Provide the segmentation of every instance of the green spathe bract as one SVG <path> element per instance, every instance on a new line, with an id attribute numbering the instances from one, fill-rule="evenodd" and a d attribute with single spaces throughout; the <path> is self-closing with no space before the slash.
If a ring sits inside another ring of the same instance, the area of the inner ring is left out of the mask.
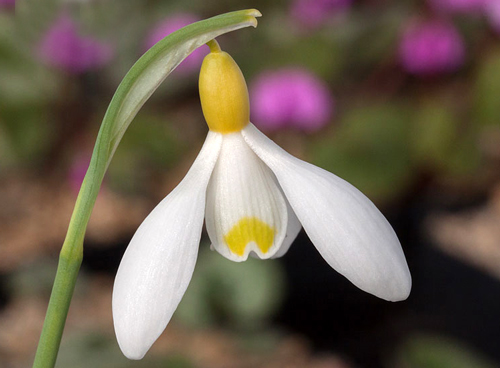
<path id="1" fill-rule="evenodd" d="M 141 107 L 169 74 L 196 48 L 225 33 L 249 26 L 257 27 L 256 17 L 262 15 L 256 9 L 227 13 L 186 26 L 161 40 L 141 57 L 133 66 L 119 85 L 104 117 L 96 142 L 91 161 L 80 190 L 70 222 L 67 234 L 60 254 L 59 263 L 47 312 L 33 367 L 38 368 L 52 368 L 55 364 L 65 322 L 83 255 L 83 242 L 86 229 L 104 175 L 114 153 L 126 130 Z"/>

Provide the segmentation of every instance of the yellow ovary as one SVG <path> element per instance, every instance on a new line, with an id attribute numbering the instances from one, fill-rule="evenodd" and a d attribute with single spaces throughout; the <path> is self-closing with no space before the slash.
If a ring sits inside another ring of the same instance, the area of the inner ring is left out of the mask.
<path id="1" fill-rule="evenodd" d="M 224 239 L 231 252 L 239 256 L 244 255 L 246 246 L 252 241 L 256 243 L 258 247 L 264 254 L 267 253 L 273 244 L 275 229 L 259 219 L 255 217 L 245 217 L 236 223 L 224 237 Z"/>
<path id="2" fill-rule="evenodd" d="M 210 130 L 225 134 L 240 131 L 249 123 L 249 98 L 246 83 L 242 73 L 238 66 L 231 56 L 225 52 L 215 49 L 205 57 L 201 68 L 199 80 L 199 87 L 200 97 L 203 113 Z"/>

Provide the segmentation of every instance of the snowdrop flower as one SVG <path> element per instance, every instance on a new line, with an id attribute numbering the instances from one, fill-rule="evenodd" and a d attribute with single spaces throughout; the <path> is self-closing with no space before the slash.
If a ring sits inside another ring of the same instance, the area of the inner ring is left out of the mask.
<path id="1" fill-rule="evenodd" d="M 190 281 L 196 261 L 204 218 L 213 248 L 226 258 L 236 262 L 245 261 L 250 254 L 263 259 L 276 258 L 284 255 L 302 227 L 325 260 L 335 269 L 363 290 L 390 301 L 407 299 L 411 286 L 411 278 L 402 248 L 392 227 L 371 201 L 351 185 L 333 174 L 293 157 L 270 140 L 249 122 L 249 97 L 244 77 L 234 60 L 213 41 L 210 54 L 204 58 L 199 79 L 200 98 L 204 115 L 210 130 L 201 151 L 183 180 L 146 218 L 133 237 L 123 257 L 116 276 L 113 293 L 113 313 L 115 330 L 119 344 L 124 354 L 131 359 L 141 359 L 168 324 Z"/>

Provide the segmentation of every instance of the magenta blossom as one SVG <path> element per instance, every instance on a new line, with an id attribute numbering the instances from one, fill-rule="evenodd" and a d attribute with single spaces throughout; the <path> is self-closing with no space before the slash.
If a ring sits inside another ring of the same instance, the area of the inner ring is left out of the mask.
<path id="1" fill-rule="evenodd" d="M 412 23 L 404 30 L 401 39 L 399 50 L 400 59 L 403 67 L 407 72 L 418 75 L 429 75 L 455 71 L 463 64 L 465 56 L 465 45 L 459 33 L 453 25 L 446 22 L 435 20 L 429 20 Z"/>
<path id="2" fill-rule="evenodd" d="M 78 193 L 82 184 L 83 180 L 85 176 L 90 163 L 90 159 L 87 155 L 79 154 L 73 160 L 69 169 L 67 178 L 69 186 L 73 192 Z"/>
<path id="3" fill-rule="evenodd" d="M 349 8 L 351 6 L 352 0 L 295 0 L 292 5 L 291 12 L 291 17 L 302 25 L 308 28 L 315 28 L 323 24 L 333 17 L 345 13 Z"/>
<path id="4" fill-rule="evenodd" d="M 292 68 L 266 72 L 258 77 L 251 86 L 250 93 L 253 123 L 266 131 L 292 127 L 309 132 L 313 132 L 322 128 L 330 121 L 334 107 L 334 100 L 326 84 L 306 70 L 297 68 Z"/>
<path id="5" fill-rule="evenodd" d="M 112 51 L 111 47 L 92 38 L 81 35 L 76 24 L 68 15 L 64 14 L 59 18 L 42 38 L 38 49 L 38 53 L 42 61 L 49 65 L 63 70 L 70 73 L 77 74 L 100 67 L 108 62 L 112 56 Z"/>
<path id="6" fill-rule="evenodd" d="M 429 0 L 431 5 L 435 10 L 444 12 L 461 13 L 466 13 L 470 14 L 473 13 L 479 14 L 483 11 L 485 2 L 486 0 Z M 492 0 L 497 2 L 499 0 Z"/>
<path id="7" fill-rule="evenodd" d="M 0 0 L 0 9 L 4 8 L 9 9 L 11 9 L 15 7 L 15 0 Z"/>
<path id="8" fill-rule="evenodd" d="M 166 36 L 183 27 L 199 20 L 198 16 L 186 13 L 178 13 L 180 14 L 173 15 L 163 20 L 153 28 L 146 38 L 145 43 L 145 50 L 149 49 Z M 180 73 L 188 74 L 199 70 L 203 59 L 208 51 L 202 48 L 198 48 L 185 59 L 176 69 Z"/>
<path id="9" fill-rule="evenodd" d="M 485 7 L 486 14 L 490 22 L 490 23 L 494 30 L 500 34 L 500 0 L 487 0 Z"/>

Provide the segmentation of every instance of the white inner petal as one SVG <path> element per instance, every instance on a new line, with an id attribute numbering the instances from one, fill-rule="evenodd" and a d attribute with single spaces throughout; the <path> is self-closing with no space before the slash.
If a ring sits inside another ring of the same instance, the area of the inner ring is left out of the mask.
<path id="1" fill-rule="evenodd" d="M 278 258 L 283 256 L 286 254 L 302 228 L 301 224 L 285 196 L 284 196 L 286 203 L 287 207 L 288 219 L 286 234 L 284 239 L 279 249 L 272 258 Z"/>
<path id="2" fill-rule="evenodd" d="M 284 240 L 288 221 L 287 206 L 273 173 L 256 155 L 249 147 L 239 132 L 224 135 L 221 151 L 207 189 L 206 221 L 207 231 L 215 249 L 228 259 L 235 261 L 243 261 L 247 259 L 249 253 L 254 252 L 259 258 L 270 258 L 277 252 Z"/>

